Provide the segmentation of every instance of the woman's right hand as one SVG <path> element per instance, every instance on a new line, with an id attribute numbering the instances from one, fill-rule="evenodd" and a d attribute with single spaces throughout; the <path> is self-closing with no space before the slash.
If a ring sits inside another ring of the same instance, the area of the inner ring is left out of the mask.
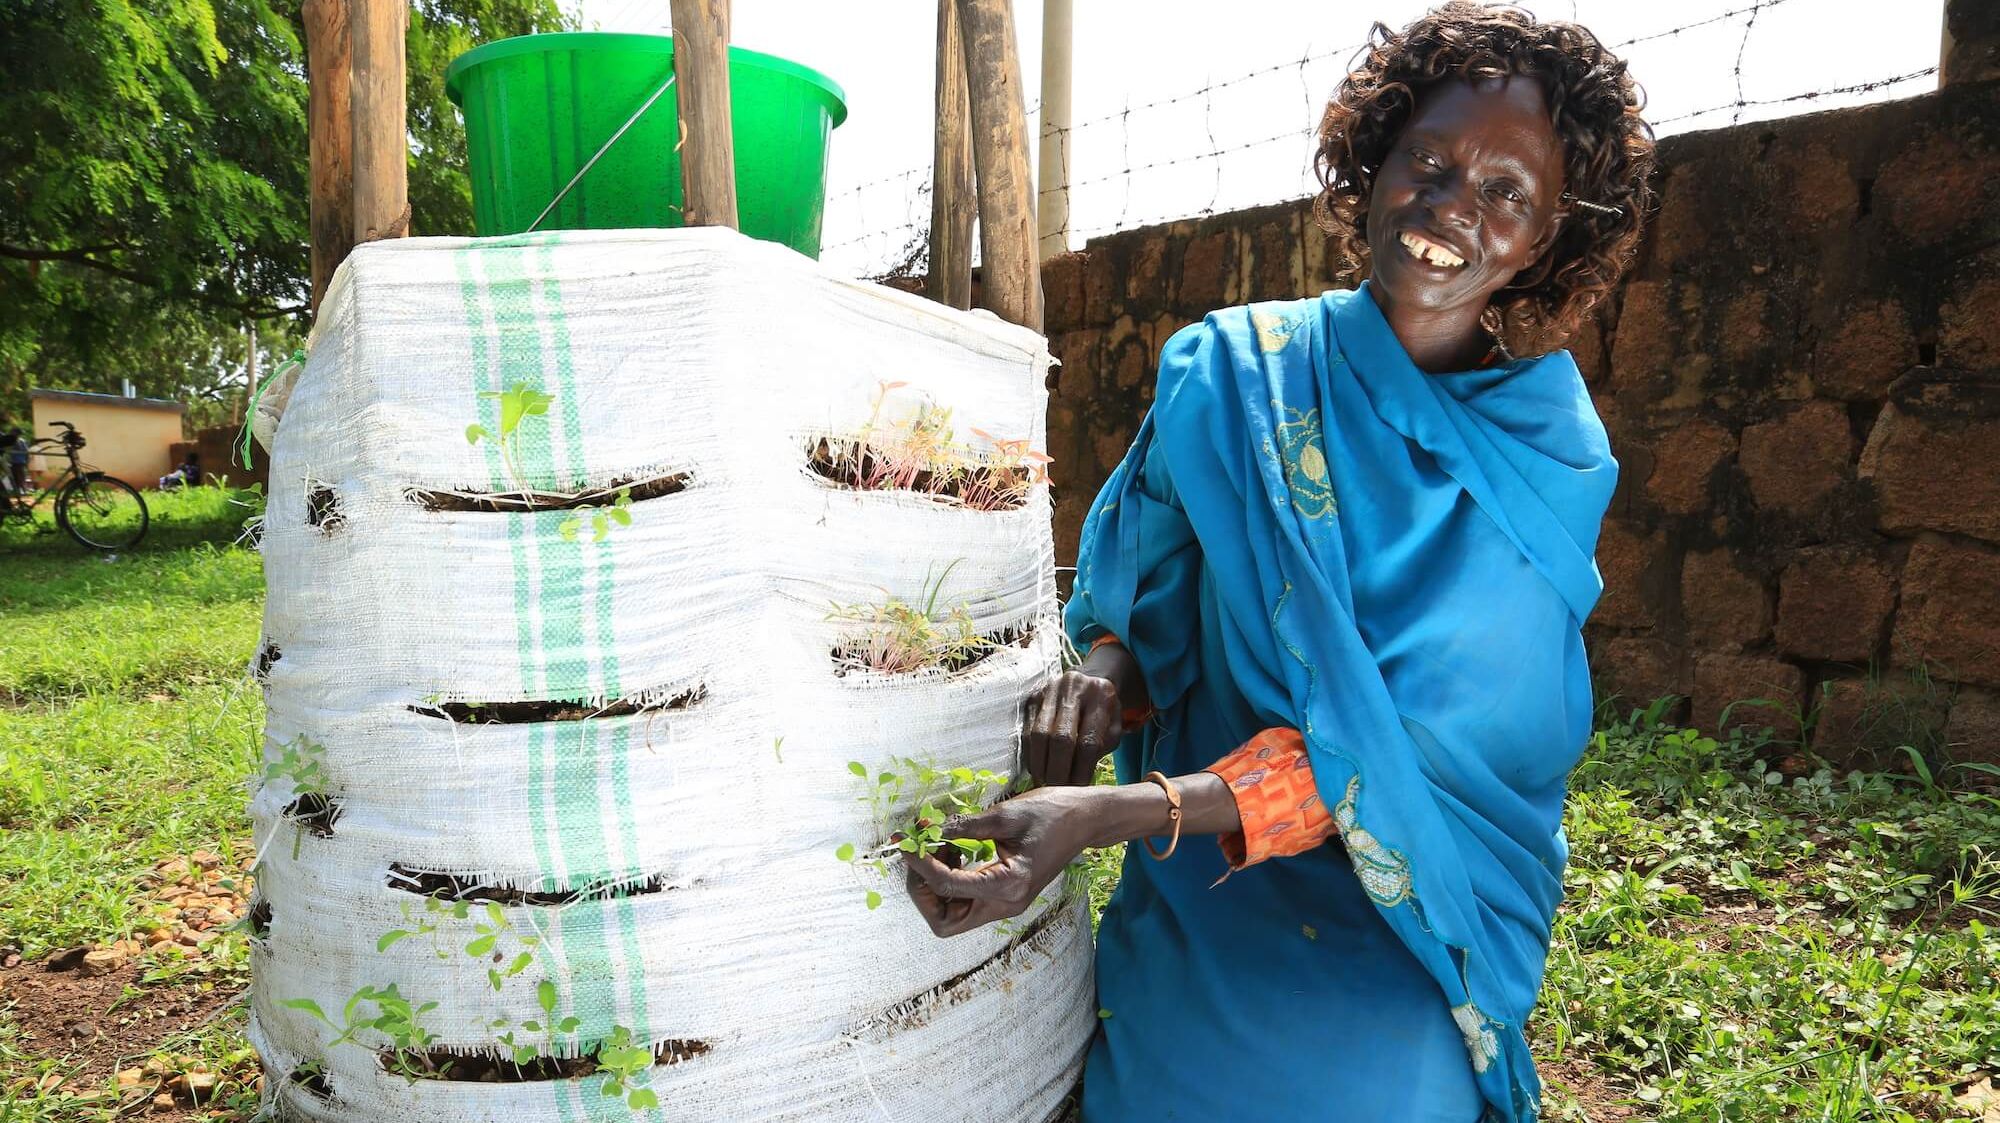
<path id="1" fill-rule="evenodd" d="M 1046 786 L 1087 785 L 1093 781 L 1098 762 L 1114 748 L 1124 733 L 1119 691 L 1113 679 L 1092 671 L 1087 661 L 1085 669 L 1069 670 L 1050 680 L 1040 693 L 1030 698 L 1025 709 L 1023 736 L 1026 769 L 1035 781 Z"/>

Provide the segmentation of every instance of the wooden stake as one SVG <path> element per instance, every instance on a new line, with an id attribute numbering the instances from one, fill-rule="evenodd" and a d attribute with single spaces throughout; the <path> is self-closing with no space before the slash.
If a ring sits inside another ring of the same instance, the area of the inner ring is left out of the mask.
<path id="1" fill-rule="evenodd" d="M 672 0 L 673 60 L 682 144 L 680 153 L 684 184 L 685 223 L 690 226 L 719 225 L 735 228 L 739 226 L 735 181 L 728 54 L 730 27 L 730 0 Z"/>
<path id="2" fill-rule="evenodd" d="M 353 230 L 355 243 L 408 236 L 410 224 L 407 190 L 407 129 L 405 45 L 408 11 L 405 0 L 350 0 L 352 57 Z"/>
<path id="3" fill-rule="evenodd" d="M 936 56 L 934 172 L 926 292 L 930 299 L 961 309 L 970 308 L 973 224 L 977 209 L 964 49 L 955 0 L 939 0 Z"/>
<path id="4" fill-rule="evenodd" d="M 1032 181 L 1029 170 L 1024 104 L 1010 0 L 958 0 L 969 83 L 969 102 L 979 207 L 983 304 L 1004 319 L 1040 330 L 1042 323 L 1042 297 L 1036 249 L 1037 236 Z"/>
<path id="5" fill-rule="evenodd" d="M 303 9 L 308 55 L 309 95 L 309 228 L 311 255 L 311 308 L 315 314 L 332 276 L 353 246 L 352 122 L 350 100 L 351 47 L 348 0 L 305 0 Z"/>

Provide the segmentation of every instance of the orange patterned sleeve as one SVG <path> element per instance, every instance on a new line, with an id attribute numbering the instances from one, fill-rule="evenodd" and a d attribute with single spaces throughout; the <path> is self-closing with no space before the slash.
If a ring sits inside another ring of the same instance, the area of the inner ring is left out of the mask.
<path id="1" fill-rule="evenodd" d="M 1302 736 L 1297 729 L 1277 727 L 1263 730 L 1225 758 L 1205 770 L 1228 782 L 1242 822 L 1242 832 L 1218 839 L 1233 871 L 1275 857 L 1292 856 L 1314 848 L 1337 833 L 1333 816 L 1320 798 Z"/>

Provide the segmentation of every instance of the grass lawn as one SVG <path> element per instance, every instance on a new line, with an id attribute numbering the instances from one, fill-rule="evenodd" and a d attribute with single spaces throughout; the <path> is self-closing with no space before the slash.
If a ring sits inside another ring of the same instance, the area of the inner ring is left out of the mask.
<path id="1" fill-rule="evenodd" d="M 2000 1066 L 2000 923 L 2000 804 L 1956 774 L 1779 775 L 1764 768 L 1769 749 L 1743 737 L 1721 743 L 1638 716 L 1607 723 L 1575 777 L 1567 824 L 1574 857 L 1534 1035 L 1547 1083 L 1546 1116 L 1560 1120 L 1981 1120 L 1976 1085 Z M 255 771 L 261 703 L 244 672 L 257 638 L 263 583 L 257 554 L 232 544 L 248 511 L 221 490 L 158 498 L 156 531 L 139 550 L 106 562 L 59 537 L 0 527 L 0 1123 L 106 1120 L 249 1120 L 256 1068 L 242 1039 L 246 946 L 232 928 L 245 894 L 246 786 Z M 99 948 L 96 973 L 46 971 L 49 956 Z M 1089 865 L 1101 901 L 1117 862 L 1100 854 Z"/>

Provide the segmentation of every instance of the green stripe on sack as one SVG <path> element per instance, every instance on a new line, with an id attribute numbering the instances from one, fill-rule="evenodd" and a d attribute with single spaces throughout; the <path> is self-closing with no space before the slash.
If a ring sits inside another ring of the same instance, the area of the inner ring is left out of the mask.
<path id="1" fill-rule="evenodd" d="M 473 324 L 474 392 L 526 384 L 552 395 L 547 425 L 523 424 L 513 451 L 528 485 L 566 489 L 579 485 L 587 474 L 580 403 L 555 252 L 559 237 L 535 235 L 488 241 L 459 255 L 460 278 Z M 514 578 L 522 688 L 543 699 L 619 698 L 622 688 L 616 651 L 614 572 L 610 542 L 592 544 L 588 530 L 567 541 L 559 530 L 574 512 L 542 511 L 507 515 Z M 636 822 L 629 798 L 629 722 L 548 722 L 529 732 L 530 829 L 545 885 L 639 878 Z M 570 1044 L 581 1051 L 624 1023 L 638 1043 L 651 1040 L 635 906 L 629 898 L 565 909 L 558 922 L 566 1011 L 581 1023 Z M 602 1095 L 597 1081 L 557 1082 L 553 1089 L 563 1116 L 622 1123 L 635 1117 L 620 1100 Z M 487 449 L 495 490 L 512 490 L 496 448 Z M 480 399 L 480 421 L 498 432 L 498 402 Z M 471 259 L 476 255 L 487 273 L 481 286 Z M 627 1016 L 619 1017 L 619 982 L 623 981 Z"/>

